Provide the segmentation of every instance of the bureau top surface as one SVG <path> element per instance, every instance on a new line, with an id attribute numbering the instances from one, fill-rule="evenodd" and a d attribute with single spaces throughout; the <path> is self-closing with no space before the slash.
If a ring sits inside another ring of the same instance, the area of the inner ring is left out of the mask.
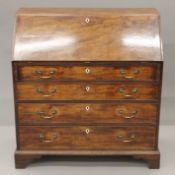
<path id="1" fill-rule="evenodd" d="M 162 61 L 162 48 L 159 23 L 160 21 L 158 12 L 154 9 L 66 9 L 48 8 L 34 9 L 30 8 L 28 9 L 20 9 L 17 13 L 16 27 L 14 39 L 14 45 L 13 60 L 18 61 Z"/>

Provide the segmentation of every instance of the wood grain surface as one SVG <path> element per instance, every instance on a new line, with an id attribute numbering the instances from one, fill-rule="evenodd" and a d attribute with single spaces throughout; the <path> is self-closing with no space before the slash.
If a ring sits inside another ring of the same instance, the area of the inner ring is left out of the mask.
<path id="1" fill-rule="evenodd" d="M 12 63 L 13 69 L 15 111 L 16 117 L 16 129 L 17 149 L 15 156 L 16 168 L 25 168 L 28 163 L 45 155 L 120 155 L 124 156 L 129 155 L 136 159 L 146 160 L 150 168 L 159 168 L 160 162 L 160 154 L 158 150 L 158 144 L 159 122 L 162 78 L 163 58 L 162 46 L 160 34 L 160 18 L 156 9 L 90 9 L 26 8 L 20 9 L 17 13 L 14 42 L 13 59 Z"/>
<path id="2" fill-rule="evenodd" d="M 83 123 L 84 124 L 94 125 L 105 124 L 156 124 L 156 119 L 158 107 L 157 104 L 153 104 L 145 103 L 142 104 L 138 103 L 98 103 L 58 103 L 45 103 L 47 104 L 41 103 L 19 103 L 17 108 L 18 112 L 18 120 L 20 125 L 24 124 L 27 125 L 38 125 L 65 124 L 70 125 L 74 124 L 78 125 Z"/>
<path id="3" fill-rule="evenodd" d="M 23 150 L 83 150 L 106 150 L 110 149 L 111 150 L 153 150 L 155 145 L 155 128 L 153 127 L 94 127 L 83 126 L 73 127 L 33 127 L 27 126 L 29 127 L 19 127 L 19 135 L 20 149 Z"/>
<path id="4" fill-rule="evenodd" d="M 40 83 L 36 82 L 38 83 L 17 83 L 16 88 L 17 90 L 16 95 L 18 100 L 110 100 L 129 99 L 150 100 L 154 100 L 158 99 L 159 95 L 159 90 L 158 86 L 154 85 L 147 84 L 133 83 L 122 83 L 116 84 L 94 83 L 54 83 L 56 82 L 50 83 Z"/>
<path id="5" fill-rule="evenodd" d="M 111 60 L 115 61 L 119 60 L 126 61 L 162 61 L 162 50 L 159 25 L 159 16 L 156 10 L 152 9 L 127 9 L 123 10 L 113 9 L 114 10 L 106 9 L 96 9 L 92 10 L 86 9 L 54 9 L 52 12 L 52 9 L 24 9 L 17 12 L 16 33 L 14 44 L 14 53 L 13 60 L 23 61 L 22 60 L 36 61 L 40 60 L 47 61 L 81 61 L 95 60 L 99 61 L 106 60 L 110 61 Z"/>
<path id="6" fill-rule="evenodd" d="M 87 80 L 96 81 L 126 81 L 130 80 L 141 81 L 159 81 L 160 79 L 159 72 L 160 70 L 159 65 L 138 65 L 134 63 L 131 65 L 120 65 L 120 63 L 114 62 L 113 65 L 109 66 L 100 66 L 96 65 L 78 66 L 75 62 L 73 67 L 73 65 L 69 66 L 70 65 L 64 66 L 19 66 L 18 69 L 18 79 L 21 81 L 25 81 L 29 80 L 36 81 L 42 81 L 46 80 L 49 81 L 53 80 L 66 81 L 89 81 Z"/>

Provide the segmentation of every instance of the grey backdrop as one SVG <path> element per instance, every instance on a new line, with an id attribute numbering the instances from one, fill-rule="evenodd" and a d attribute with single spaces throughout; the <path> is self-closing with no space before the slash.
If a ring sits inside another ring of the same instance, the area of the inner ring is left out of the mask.
<path id="1" fill-rule="evenodd" d="M 11 68 L 12 48 L 13 28 L 15 20 L 15 13 L 18 8 L 23 7 L 83 7 L 92 8 L 96 7 L 103 8 L 123 8 L 148 7 L 153 7 L 158 9 L 161 15 L 161 25 L 163 41 L 164 49 L 164 71 L 162 100 L 161 119 L 161 124 L 175 124 L 175 85 L 175 21 L 175 1 L 171 0 L 0 0 L 0 115 L 0 125 L 14 125 L 14 117 L 13 94 Z"/>

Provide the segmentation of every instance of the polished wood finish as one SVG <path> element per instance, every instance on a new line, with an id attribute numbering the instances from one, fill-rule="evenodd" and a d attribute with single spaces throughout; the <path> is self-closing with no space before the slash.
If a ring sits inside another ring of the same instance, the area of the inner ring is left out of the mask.
<path id="1" fill-rule="evenodd" d="M 17 149 L 15 153 L 16 168 L 24 168 L 32 161 L 46 155 L 81 156 L 131 156 L 136 159 L 140 159 L 146 161 L 150 168 L 159 168 L 160 154 L 158 150 L 158 138 L 161 92 L 163 62 L 162 61 L 162 48 L 159 25 L 159 16 L 156 10 L 152 9 L 22 9 L 17 12 L 16 34 L 14 42 L 13 69 L 16 123 Z"/>
<path id="2" fill-rule="evenodd" d="M 93 65 L 76 66 L 76 62 L 74 67 L 66 66 L 20 66 L 19 69 L 19 75 L 18 79 L 24 81 L 30 80 L 35 81 L 33 80 L 42 81 L 47 80 L 52 81 L 50 80 L 67 81 L 85 81 L 89 80 L 94 81 L 92 80 L 99 81 L 126 81 L 130 80 L 141 81 L 159 81 L 159 78 L 158 73 L 159 69 L 158 65 L 146 65 L 142 66 L 133 64 L 132 66 L 120 65 L 117 64 L 109 67 L 110 66 L 91 66 Z"/>
<path id="3" fill-rule="evenodd" d="M 21 150 L 153 150 L 155 147 L 155 128 L 153 127 L 105 127 L 79 126 L 77 127 L 19 127 L 19 141 Z"/>
<path id="4" fill-rule="evenodd" d="M 162 59 L 161 45 L 159 25 L 159 16 L 157 11 L 153 9 L 130 9 L 126 10 L 108 9 L 99 9 L 95 10 L 83 9 L 56 9 L 52 12 L 48 9 L 31 9 L 27 10 L 23 9 L 17 13 L 17 20 L 14 53 L 13 60 L 44 61 L 90 61 L 107 61 L 152 61 L 161 61 Z"/>
<path id="5" fill-rule="evenodd" d="M 16 153 L 15 154 L 15 167 L 18 169 L 22 169 L 26 167 L 27 165 L 28 164 L 32 162 L 34 160 L 40 159 L 42 157 L 39 155 L 34 154 L 32 155 L 26 155 L 28 156 L 24 155 L 20 155 Z"/>
<path id="6" fill-rule="evenodd" d="M 158 98 L 159 91 L 157 86 L 148 84 L 132 83 L 134 84 L 128 83 L 111 84 L 97 83 L 51 83 L 53 84 L 47 83 L 18 83 L 16 87 L 17 91 L 17 100 L 108 100 L 129 99 L 149 100 L 153 100 Z"/>
<path id="7" fill-rule="evenodd" d="M 95 124 L 114 124 L 121 123 L 119 124 L 127 123 L 133 124 L 137 123 L 142 124 L 148 123 L 149 124 L 156 124 L 157 108 L 157 104 L 143 103 L 144 104 L 136 103 L 113 103 L 111 104 L 101 103 L 53 103 L 49 104 L 41 103 L 21 103 L 17 105 L 18 115 L 18 120 L 20 124 L 30 125 L 34 125 L 45 124 L 45 125 L 52 124 L 81 124 L 79 123 L 85 124 L 85 123 L 90 125 Z"/>

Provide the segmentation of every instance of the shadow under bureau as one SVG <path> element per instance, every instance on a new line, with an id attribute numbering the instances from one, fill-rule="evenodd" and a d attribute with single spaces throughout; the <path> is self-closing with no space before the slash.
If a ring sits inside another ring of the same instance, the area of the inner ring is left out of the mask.
<path id="1" fill-rule="evenodd" d="M 14 52 L 12 64 L 13 68 L 14 90 L 16 122 L 16 129 L 17 149 L 15 153 L 16 168 L 24 168 L 28 163 L 45 155 L 72 156 L 130 156 L 136 159 L 146 160 L 150 168 L 159 168 L 159 164 L 160 154 L 158 148 L 158 136 L 163 62 L 162 59 L 162 46 L 160 37 L 159 20 L 158 12 L 154 9 L 20 9 L 17 13 L 16 32 L 14 44 Z"/>

